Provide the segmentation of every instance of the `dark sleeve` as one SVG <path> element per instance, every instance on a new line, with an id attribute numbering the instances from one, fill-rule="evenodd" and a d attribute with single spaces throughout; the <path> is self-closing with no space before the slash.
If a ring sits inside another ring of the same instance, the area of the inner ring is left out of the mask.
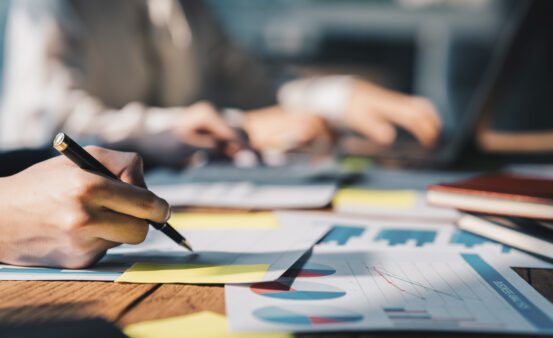
<path id="1" fill-rule="evenodd" d="M 32 165 L 50 158 L 56 155 L 55 151 L 50 149 L 45 148 L 43 149 L 29 149 L 0 153 L 0 176 L 9 176 L 17 173 Z"/>

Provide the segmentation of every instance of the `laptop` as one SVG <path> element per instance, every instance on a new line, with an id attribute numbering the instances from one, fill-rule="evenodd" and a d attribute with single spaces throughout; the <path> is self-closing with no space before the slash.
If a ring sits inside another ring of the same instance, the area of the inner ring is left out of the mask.
<path id="1" fill-rule="evenodd" d="M 394 145 L 389 147 L 377 146 L 373 143 L 358 136 L 345 137 L 341 148 L 349 155 L 356 155 L 369 156 L 384 164 L 395 164 L 413 167 L 446 167 L 458 159 L 461 154 L 470 144 L 474 139 L 476 129 L 489 115 L 487 111 L 492 105 L 503 79 L 508 72 L 508 68 L 521 44 L 527 37 L 528 31 L 527 26 L 532 25 L 537 18 L 543 19 L 553 17 L 553 8 L 547 0 L 518 1 L 515 7 L 505 19 L 506 23 L 493 49 L 489 63 L 473 95 L 466 104 L 465 112 L 459 111 L 459 117 L 456 126 L 451 130 L 443 132 L 434 148 L 430 149 L 422 147 L 406 130 L 398 128 L 398 136 Z"/>

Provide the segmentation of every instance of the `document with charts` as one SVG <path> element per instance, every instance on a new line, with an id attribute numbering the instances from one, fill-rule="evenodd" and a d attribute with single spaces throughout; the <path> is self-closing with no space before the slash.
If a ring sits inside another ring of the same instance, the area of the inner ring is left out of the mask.
<path id="1" fill-rule="evenodd" d="M 191 283 L 212 284 L 237 283 L 276 280 L 328 232 L 328 227 L 317 225 L 299 226 L 293 223 L 281 224 L 275 219 L 270 219 L 270 213 L 257 213 L 250 216 L 259 222 L 263 222 L 266 226 L 244 228 L 240 222 L 244 215 L 237 215 L 227 224 L 224 218 L 207 219 L 205 215 L 193 217 L 182 217 L 175 224 L 176 229 L 182 232 L 195 248 L 195 253 L 186 252 L 159 231 L 150 231 L 145 242 L 139 245 L 124 245 L 111 249 L 99 263 L 88 269 L 76 270 L 49 268 L 34 268 L 0 265 L 0 280 L 98 280 L 140 283 Z M 200 223 L 211 228 L 194 228 L 194 223 Z M 222 226 L 217 226 L 216 222 L 220 222 Z"/>
<path id="2" fill-rule="evenodd" d="M 298 263 L 277 281 L 225 287 L 227 313 L 232 331 L 250 332 L 265 331 L 299 332 L 326 331 L 395 330 L 451 331 L 512 333 L 553 334 L 553 305 L 545 299 L 508 267 L 491 263 L 477 254 L 448 253 L 439 255 L 421 252 L 355 251 L 319 247 L 315 249 L 311 257 L 305 261 Z"/>
<path id="3" fill-rule="evenodd" d="M 492 256 L 501 263 L 514 267 L 539 268 L 553 268 L 552 262 L 477 235 L 459 229 L 451 222 L 436 223 L 419 220 L 390 220 L 373 217 L 348 216 L 318 212 L 278 212 L 277 215 L 282 224 L 299 224 L 307 226 L 317 224 L 331 227 L 329 232 L 317 245 L 322 246 L 362 249 L 385 250 L 414 250 L 427 251 L 432 250 L 433 252 L 446 251 L 483 254 L 487 256 Z"/>

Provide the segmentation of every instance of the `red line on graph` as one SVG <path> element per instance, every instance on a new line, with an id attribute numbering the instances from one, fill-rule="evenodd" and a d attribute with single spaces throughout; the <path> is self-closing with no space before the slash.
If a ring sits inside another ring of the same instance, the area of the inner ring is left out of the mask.
<path id="1" fill-rule="evenodd" d="M 410 292 L 405 291 L 398 286 L 393 283 L 390 278 L 386 278 L 387 275 L 391 278 L 403 281 L 412 285 L 417 286 L 436 293 L 441 295 L 448 296 L 455 299 L 462 301 L 464 299 L 458 295 L 428 287 L 418 282 L 409 280 L 403 277 L 384 271 L 380 271 L 375 267 L 372 268 L 384 279 L 390 284 L 402 291 L 409 293 Z M 410 293 L 411 294 L 421 299 L 426 299 L 423 297 Z"/>
<path id="2" fill-rule="evenodd" d="M 397 289 L 401 292 L 403 292 L 418 298 L 425 300 L 425 298 L 417 294 L 411 292 L 407 290 L 402 288 L 396 284 L 390 279 L 382 272 L 380 271 L 375 267 L 373 267 L 373 270 L 389 284 L 393 287 Z"/>

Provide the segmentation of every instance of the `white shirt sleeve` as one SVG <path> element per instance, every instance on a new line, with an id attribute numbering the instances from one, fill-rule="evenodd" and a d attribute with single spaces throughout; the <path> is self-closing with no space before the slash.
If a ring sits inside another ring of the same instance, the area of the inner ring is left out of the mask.
<path id="1" fill-rule="evenodd" d="M 326 76 L 294 80 L 286 83 L 279 89 L 277 96 L 279 104 L 287 111 L 293 113 L 298 113 L 307 112 L 317 114 L 325 118 L 335 126 L 339 126 L 343 125 L 342 119 L 343 115 L 347 109 L 352 95 L 354 80 L 353 76 L 339 75 Z"/>
<path id="2" fill-rule="evenodd" d="M 102 99 L 90 93 L 83 84 L 86 71 L 81 63 L 85 62 L 80 49 L 68 44 L 70 40 L 69 35 L 75 33 L 51 13 L 46 13 L 36 21 L 25 6 L 13 8 L 10 13 L 6 46 L 6 63 L 4 79 L 4 89 L 0 111 L 0 148 L 7 149 L 45 146 L 58 131 L 64 131 L 77 138 L 86 137 L 99 138 L 108 142 L 116 142 L 134 136 L 158 133 L 171 129 L 183 109 L 179 108 L 164 109 L 148 106 L 136 101 L 115 108 L 104 103 Z M 75 31 L 80 32 L 77 25 Z"/>

